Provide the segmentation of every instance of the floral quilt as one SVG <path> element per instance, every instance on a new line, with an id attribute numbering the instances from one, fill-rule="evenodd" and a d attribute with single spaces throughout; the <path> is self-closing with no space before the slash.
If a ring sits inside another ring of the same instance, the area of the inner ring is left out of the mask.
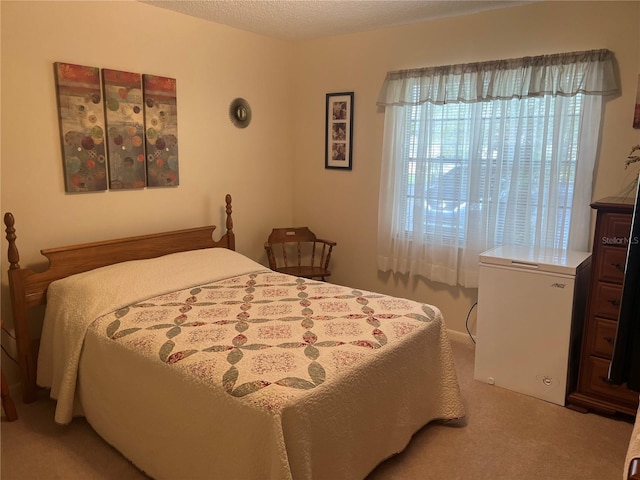
<path id="1" fill-rule="evenodd" d="M 349 369 L 356 369 L 365 363 L 367 358 L 382 355 L 395 344 L 439 317 L 432 307 L 406 300 L 267 271 L 234 277 L 214 283 L 163 295 L 122 308 L 100 319 L 93 327 L 111 340 L 152 360 L 169 364 L 202 383 L 221 387 L 231 396 L 278 411 L 289 400 L 303 392 L 317 388 Z"/>

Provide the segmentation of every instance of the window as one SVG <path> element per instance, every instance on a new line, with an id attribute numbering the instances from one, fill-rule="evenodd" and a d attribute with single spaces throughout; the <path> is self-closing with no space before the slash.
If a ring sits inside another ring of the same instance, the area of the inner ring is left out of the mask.
<path id="1" fill-rule="evenodd" d="M 515 244 L 541 248 L 587 250 L 590 191 L 600 120 L 602 95 L 617 90 L 613 76 L 611 51 L 597 51 L 388 73 L 379 101 L 385 108 L 385 130 L 378 238 L 378 265 L 380 269 L 420 275 L 452 285 L 477 286 L 478 254 L 500 244 Z M 593 81 L 594 72 L 598 69 L 601 82 Z"/>
<path id="2" fill-rule="evenodd" d="M 405 209 L 406 231 L 412 232 L 416 209 L 422 208 L 421 216 L 425 225 L 424 233 L 427 241 L 430 236 L 441 234 L 453 242 L 463 242 L 468 233 L 466 223 L 468 211 L 494 210 L 497 224 L 495 241 L 500 245 L 506 236 L 512 244 L 527 245 L 532 244 L 544 215 L 538 215 L 538 204 L 542 203 L 542 210 L 555 209 L 550 214 L 555 222 L 554 228 L 545 228 L 546 244 L 559 248 L 567 248 L 570 223 L 573 186 L 575 180 L 579 127 L 583 95 L 576 95 L 559 110 L 553 98 L 484 102 L 475 108 L 472 104 L 416 105 L 406 109 L 407 118 L 406 155 L 403 159 L 403 181 L 407 186 Z M 551 170 L 554 163 L 553 129 L 558 116 L 570 118 L 555 173 Z M 473 151 L 469 118 L 478 113 L 481 134 Z M 470 198 L 470 182 L 469 173 L 472 168 L 480 172 L 475 199 Z M 527 110 L 524 123 L 519 116 L 519 106 Z M 505 224 L 506 218 L 515 216 L 520 221 Z M 418 154 L 419 143 L 427 144 L 422 154 Z M 516 215 L 507 215 L 507 206 L 516 210 Z"/>

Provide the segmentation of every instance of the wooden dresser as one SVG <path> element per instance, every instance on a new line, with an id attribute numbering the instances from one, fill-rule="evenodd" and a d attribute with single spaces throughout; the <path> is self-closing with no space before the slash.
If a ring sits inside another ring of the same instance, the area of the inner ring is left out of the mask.
<path id="1" fill-rule="evenodd" d="M 573 371 L 577 370 L 577 377 L 573 382 L 567 401 L 568 407 L 583 411 L 592 411 L 611 415 L 617 413 L 635 415 L 638 407 L 638 393 L 629 390 L 624 386 L 610 385 L 607 380 L 609 366 L 613 351 L 622 287 L 627 248 L 630 232 L 634 199 L 626 200 L 614 197 L 608 197 L 592 204 L 591 207 L 596 210 L 596 222 L 593 246 L 591 275 L 586 316 L 582 336 L 581 348 Z"/>

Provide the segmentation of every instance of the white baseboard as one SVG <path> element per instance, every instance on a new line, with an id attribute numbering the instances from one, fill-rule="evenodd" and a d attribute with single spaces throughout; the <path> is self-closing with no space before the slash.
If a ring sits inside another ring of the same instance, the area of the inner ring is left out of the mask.
<path id="1" fill-rule="evenodd" d="M 447 328 L 447 333 L 449 337 L 452 341 L 456 341 L 462 343 L 464 343 L 470 345 L 474 345 L 474 344 L 469 335 L 467 332 L 462 332 L 454 330 L 448 329 Z"/>

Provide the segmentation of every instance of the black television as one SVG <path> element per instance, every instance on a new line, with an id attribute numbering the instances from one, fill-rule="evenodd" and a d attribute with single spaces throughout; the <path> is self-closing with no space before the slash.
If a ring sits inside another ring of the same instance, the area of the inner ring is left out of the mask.
<path id="1" fill-rule="evenodd" d="M 640 392 L 640 188 L 637 189 L 630 234 L 628 238 L 627 253 L 622 293 L 613 355 L 609 371 L 609 382 L 618 385 L 625 384 L 629 390 Z"/>

